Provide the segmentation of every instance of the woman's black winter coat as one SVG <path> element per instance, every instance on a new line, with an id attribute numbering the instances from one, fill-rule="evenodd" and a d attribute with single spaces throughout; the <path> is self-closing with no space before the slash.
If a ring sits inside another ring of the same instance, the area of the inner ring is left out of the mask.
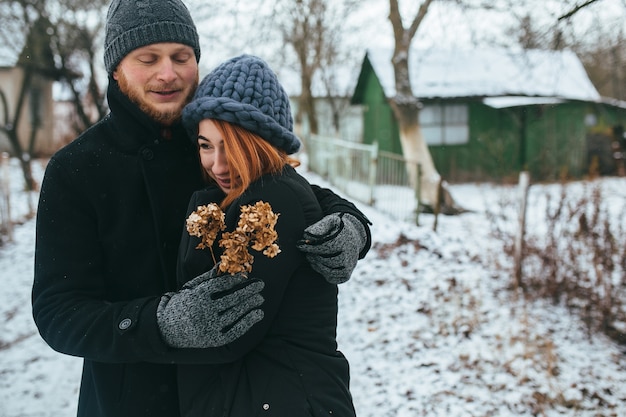
<path id="1" fill-rule="evenodd" d="M 242 337 L 225 347 L 214 349 L 216 365 L 182 365 L 178 367 L 181 414 L 185 417 L 251 417 L 255 416 L 300 417 L 354 417 L 355 413 L 349 388 L 349 368 L 347 360 L 337 349 L 336 337 L 337 317 L 337 286 L 330 284 L 313 269 L 296 246 L 306 227 L 318 221 L 322 216 L 322 211 L 307 181 L 287 165 L 280 174 L 264 176 L 252 183 L 245 193 L 231 204 L 225 212 L 226 231 L 235 230 L 241 212 L 240 207 L 262 201 L 268 203 L 278 216 L 276 231 L 281 252 L 271 259 L 252 249 L 248 251 L 255 257 L 249 277 L 265 281 L 263 310 L 264 318 Z M 196 250 L 199 239 L 183 233 L 179 263 L 179 279 L 185 282 L 214 266 L 213 258 L 209 250 Z M 215 185 L 193 195 L 188 212 L 195 210 L 198 206 L 222 201 L 223 195 Z M 216 257 L 222 253 L 216 241 L 212 247 Z"/>
<path id="2" fill-rule="evenodd" d="M 110 80 L 108 99 L 111 113 L 53 156 L 49 162 L 43 179 L 38 210 L 34 280 L 32 298 L 34 319 L 41 335 L 52 348 L 60 352 L 85 358 L 78 407 L 78 417 L 175 417 L 180 415 L 175 363 L 204 363 L 203 351 L 170 350 L 161 339 L 156 320 L 156 309 L 162 293 L 176 290 L 176 261 L 186 208 L 193 191 L 203 187 L 196 148 L 179 124 L 165 131 L 145 115 L 120 92 L 115 81 Z M 328 191 L 320 189 L 316 192 L 326 212 L 358 210 Z"/>

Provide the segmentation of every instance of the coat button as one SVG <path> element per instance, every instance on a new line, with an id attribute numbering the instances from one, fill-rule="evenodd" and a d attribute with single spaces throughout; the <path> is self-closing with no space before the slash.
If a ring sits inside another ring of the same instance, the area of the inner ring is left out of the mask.
<path id="1" fill-rule="evenodd" d="M 120 330 L 124 330 L 128 329 L 131 325 L 132 324 L 132 320 L 129 318 L 125 318 L 120 322 L 118 326 Z"/>
<path id="2" fill-rule="evenodd" d="M 154 158 L 154 154 L 152 150 L 148 148 L 145 148 L 141 150 L 141 154 L 143 158 L 143 159 L 148 160 L 148 161 L 153 159 Z"/>
<path id="3" fill-rule="evenodd" d="M 265 405 L 264 403 L 262 407 L 265 411 L 269 410 L 270 406 L 269 404 L 265 403 Z"/>

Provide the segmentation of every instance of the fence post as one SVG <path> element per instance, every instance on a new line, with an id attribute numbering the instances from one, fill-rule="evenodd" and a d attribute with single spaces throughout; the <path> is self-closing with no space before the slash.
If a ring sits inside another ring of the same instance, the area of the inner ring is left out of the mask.
<path id="1" fill-rule="evenodd" d="M 333 144 L 325 138 L 324 141 L 326 145 L 325 149 L 331 157 L 327 158 L 328 164 L 327 168 L 328 174 L 328 180 L 332 185 L 337 186 L 337 162 L 339 159 L 338 152 L 338 148 Z"/>
<path id="2" fill-rule="evenodd" d="M 439 215 L 440 215 L 443 195 L 443 180 L 440 176 L 437 184 L 436 201 L 434 207 L 434 216 L 433 231 L 437 231 Z"/>
<path id="3" fill-rule="evenodd" d="M 379 148 L 378 141 L 374 141 L 371 148 L 370 155 L 369 185 L 369 205 L 373 206 L 375 202 L 375 191 L 377 174 L 378 166 L 378 154 Z"/>
<path id="4" fill-rule="evenodd" d="M 2 200 L 0 203 L 0 235 L 7 235 L 8 242 L 13 240 L 13 225 L 11 217 L 10 190 L 10 156 L 7 152 L 3 152 L 0 156 L 0 168 L 2 172 L 0 188 L 0 196 Z M 0 243 L 3 240 L 0 236 Z"/>
<path id="5" fill-rule="evenodd" d="M 525 230 L 526 210 L 529 185 L 529 172 L 525 171 L 521 171 L 519 177 L 519 189 L 520 207 L 518 221 L 518 229 L 515 237 L 514 250 L 515 278 L 516 288 L 522 288 L 523 286 L 522 266 L 523 260 L 523 249 Z"/>
<path id="6" fill-rule="evenodd" d="M 417 178 L 415 184 L 415 198 L 416 202 L 415 221 L 416 226 L 419 226 L 419 214 L 421 210 L 421 186 L 422 168 L 420 163 L 416 163 L 417 167 Z"/>

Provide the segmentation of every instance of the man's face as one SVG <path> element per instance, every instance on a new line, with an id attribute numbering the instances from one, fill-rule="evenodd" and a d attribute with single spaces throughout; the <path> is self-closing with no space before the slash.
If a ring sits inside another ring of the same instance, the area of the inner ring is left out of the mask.
<path id="1" fill-rule="evenodd" d="M 198 67 L 193 49 L 187 45 L 176 43 L 157 43 L 135 49 L 125 56 L 113 73 L 113 78 L 117 80 L 121 91 L 129 97 L 144 112 L 158 122 L 164 125 L 170 125 L 180 119 L 183 107 L 190 101 L 197 87 L 199 74 Z"/>

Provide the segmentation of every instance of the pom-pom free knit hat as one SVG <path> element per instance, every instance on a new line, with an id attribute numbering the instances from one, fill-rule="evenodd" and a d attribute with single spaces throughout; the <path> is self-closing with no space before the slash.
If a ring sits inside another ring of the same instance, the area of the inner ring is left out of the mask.
<path id="1" fill-rule="evenodd" d="M 183 110 L 183 122 L 193 141 L 197 138 L 199 121 L 206 119 L 217 119 L 238 125 L 259 136 L 274 146 L 283 150 L 289 155 L 299 151 L 300 141 L 293 132 L 293 122 L 288 95 L 278 80 L 276 75 L 262 59 L 251 55 L 240 55 L 221 64 L 205 77 L 199 85 L 193 99 Z"/>
<path id="2" fill-rule="evenodd" d="M 113 0 L 109 7 L 106 20 L 104 62 L 108 74 L 112 74 L 121 60 L 131 51 L 140 47 L 155 43 L 168 42 L 185 44 L 193 48 L 197 62 L 200 57 L 199 39 L 195 25 L 187 8 L 180 0 Z"/>

